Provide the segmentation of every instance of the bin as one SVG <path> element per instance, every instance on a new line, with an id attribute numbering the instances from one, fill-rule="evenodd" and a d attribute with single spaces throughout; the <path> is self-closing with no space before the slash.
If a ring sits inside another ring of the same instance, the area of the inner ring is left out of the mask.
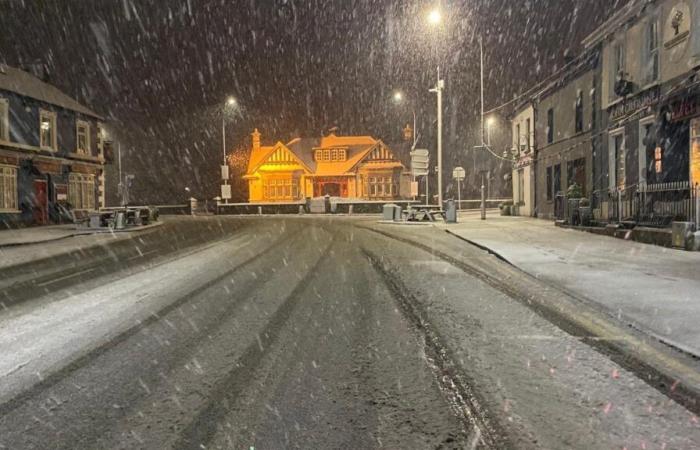
<path id="1" fill-rule="evenodd" d="M 445 215 L 445 221 L 448 223 L 457 223 L 457 213 L 456 202 L 453 200 L 446 200 L 444 205 Z"/>

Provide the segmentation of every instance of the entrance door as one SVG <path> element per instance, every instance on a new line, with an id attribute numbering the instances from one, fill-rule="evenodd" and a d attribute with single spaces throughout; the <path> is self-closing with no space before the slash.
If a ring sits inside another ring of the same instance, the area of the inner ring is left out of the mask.
<path id="1" fill-rule="evenodd" d="M 323 183 L 322 195 L 328 195 L 332 197 L 340 197 L 341 195 L 340 183 L 326 183 L 324 185 Z"/>
<path id="2" fill-rule="evenodd" d="M 45 225 L 48 221 L 48 193 L 47 182 L 44 180 L 34 180 L 34 194 L 33 215 L 34 223 L 38 225 Z"/>

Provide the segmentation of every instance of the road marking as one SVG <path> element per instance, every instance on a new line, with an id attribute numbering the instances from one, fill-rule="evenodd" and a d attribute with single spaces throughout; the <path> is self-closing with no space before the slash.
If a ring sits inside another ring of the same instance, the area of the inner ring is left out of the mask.
<path id="1" fill-rule="evenodd" d="M 50 280 L 40 283 L 37 284 L 37 286 L 42 287 L 46 285 L 52 284 L 60 281 L 78 276 L 95 270 L 95 268 L 90 268 L 71 274 L 58 278 Z"/>

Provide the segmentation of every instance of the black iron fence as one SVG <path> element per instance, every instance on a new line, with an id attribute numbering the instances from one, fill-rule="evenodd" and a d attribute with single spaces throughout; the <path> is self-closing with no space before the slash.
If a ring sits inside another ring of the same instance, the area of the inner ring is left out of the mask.
<path id="1" fill-rule="evenodd" d="M 700 188 L 697 184 L 692 185 L 687 181 L 648 184 L 644 183 L 635 186 L 594 193 L 592 200 L 593 207 L 596 214 L 596 220 L 603 222 L 639 225 L 657 227 L 667 227 L 674 221 L 700 222 L 700 218 L 698 213 Z"/>

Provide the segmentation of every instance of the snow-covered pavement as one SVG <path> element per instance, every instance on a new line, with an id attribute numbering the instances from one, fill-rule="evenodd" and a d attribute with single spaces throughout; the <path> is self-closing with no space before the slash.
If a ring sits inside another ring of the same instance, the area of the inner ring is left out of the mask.
<path id="1" fill-rule="evenodd" d="M 492 250 L 525 272 L 564 289 L 575 296 L 601 306 L 609 313 L 683 350 L 700 356 L 700 328 L 696 325 L 700 313 L 700 254 L 628 241 L 555 227 L 551 221 L 520 217 L 488 216 L 486 221 L 481 221 L 477 215 L 469 213 L 461 215 L 459 224 L 444 226 L 448 231 Z"/>

